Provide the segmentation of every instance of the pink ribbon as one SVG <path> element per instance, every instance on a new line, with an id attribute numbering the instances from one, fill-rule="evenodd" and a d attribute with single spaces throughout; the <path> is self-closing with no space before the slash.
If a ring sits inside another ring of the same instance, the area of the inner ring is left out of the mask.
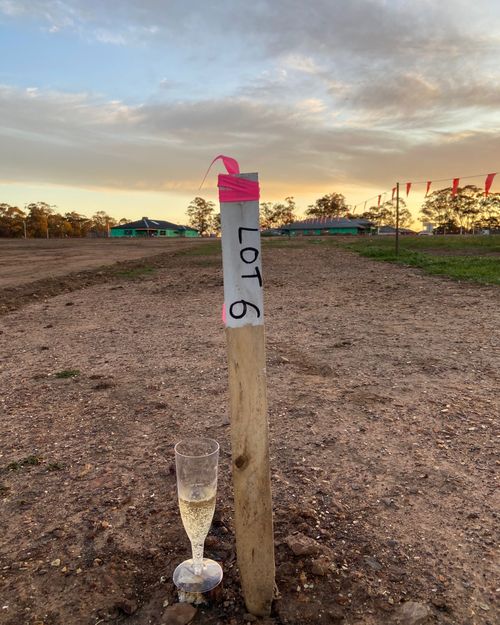
<path id="1" fill-rule="evenodd" d="M 227 172 L 235 175 L 240 173 L 239 164 L 234 158 L 226 156 L 221 154 L 215 157 L 210 164 L 208 168 L 200 185 L 199 189 L 201 189 L 211 168 L 216 161 L 220 159 L 223 163 L 225 167 Z"/>
<path id="2" fill-rule="evenodd" d="M 239 164 L 236 159 L 220 154 L 214 158 L 207 170 L 207 171 L 200 186 L 200 190 L 213 164 L 218 160 L 222 160 L 228 174 L 222 174 L 218 176 L 219 198 L 220 202 L 232 202 L 255 201 L 260 199 L 260 192 L 258 182 L 236 177 L 240 174 Z"/>

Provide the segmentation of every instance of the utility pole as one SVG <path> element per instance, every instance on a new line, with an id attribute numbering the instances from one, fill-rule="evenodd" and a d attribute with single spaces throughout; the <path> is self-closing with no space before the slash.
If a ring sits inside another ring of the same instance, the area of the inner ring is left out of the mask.
<path id="1" fill-rule="evenodd" d="M 399 253 L 399 185 L 400 187 L 399 182 L 397 182 L 396 187 L 396 222 L 395 245 L 395 253 L 397 257 Z"/>
<path id="2" fill-rule="evenodd" d="M 28 238 L 27 237 L 27 232 L 26 221 L 24 218 L 23 223 L 24 235 L 24 239 Z"/>

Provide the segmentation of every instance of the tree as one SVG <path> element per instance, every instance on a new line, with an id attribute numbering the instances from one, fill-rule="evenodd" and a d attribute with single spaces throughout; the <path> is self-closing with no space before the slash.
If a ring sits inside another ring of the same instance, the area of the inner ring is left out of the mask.
<path id="1" fill-rule="evenodd" d="M 286 197 L 284 203 L 278 203 L 272 204 L 269 202 L 260 203 L 260 224 L 262 229 L 279 228 L 296 220 L 296 205 L 293 197 Z"/>
<path id="2" fill-rule="evenodd" d="M 420 211 L 425 221 L 432 223 L 435 227 L 435 229 L 448 227 L 454 230 L 456 225 L 449 201 L 450 200 L 451 188 L 447 188 L 434 191 L 425 200 Z"/>
<path id="3" fill-rule="evenodd" d="M 200 197 L 195 197 L 188 206 L 187 211 L 187 215 L 189 219 L 189 225 L 199 231 L 201 236 L 206 236 L 209 232 L 211 225 L 212 215 L 215 208 L 215 204 Z"/>
<path id="4" fill-rule="evenodd" d="M 310 205 L 306 211 L 306 215 L 317 218 L 336 218 L 344 216 L 348 213 L 348 208 L 345 202 L 345 198 L 342 194 L 336 193 L 330 193 L 316 200 L 314 205 Z"/>
<path id="5" fill-rule="evenodd" d="M 91 217 L 91 228 L 93 232 L 99 236 L 108 236 L 109 228 L 116 225 L 116 220 L 108 215 L 105 211 L 98 211 Z"/>
<path id="6" fill-rule="evenodd" d="M 274 204 L 274 219 L 276 223 L 276 227 L 281 227 L 285 225 L 289 224 L 295 221 L 296 219 L 295 213 L 296 209 L 296 205 L 293 197 L 285 197 L 285 203 Z"/>
<path id="7" fill-rule="evenodd" d="M 390 200 L 385 202 L 380 206 L 372 206 L 362 214 L 362 218 L 369 220 L 379 226 L 388 225 L 394 227 L 396 226 L 396 200 Z M 411 213 L 406 207 L 406 202 L 401 197 L 399 200 L 399 227 L 404 228 L 411 226 L 413 219 Z"/>
<path id="8" fill-rule="evenodd" d="M 487 196 L 483 195 L 479 201 L 480 212 L 474 224 L 474 228 L 481 229 L 481 228 L 490 229 L 500 229 L 500 193 L 494 193 Z"/>
<path id="9" fill-rule="evenodd" d="M 23 223 L 25 215 L 23 211 L 17 207 L 4 203 L 0 203 L 0 237 L 22 237 L 24 233 L 24 225 Z"/>
<path id="10" fill-rule="evenodd" d="M 211 220 L 210 229 L 211 233 L 215 234 L 215 235 L 219 236 L 221 232 L 221 217 L 220 213 L 217 213 L 212 216 Z"/>
<path id="11" fill-rule="evenodd" d="M 54 207 L 44 202 L 29 203 L 25 208 L 28 214 L 26 219 L 27 225 L 28 235 L 32 237 L 47 237 L 49 221 L 49 216 L 54 213 Z"/>
<path id="12" fill-rule="evenodd" d="M 473 232 L 477 228 L 495 227 L 500 220 L 500 194 L 494 193 L 485 198 L 483 190 L 474 185 L 467 185 L 457 189 L 457 193 L 453 197 L 451 187 L 436 190 L 425 200 L 421 208 L 421 213 L 424 218 L 435 225 L 435 232 Z"/>
<path id="13" fill-rule="evenodd" d="M 68 212 L 64 215 L 66 223 L 66 232 L 68 236 L 77 237 L 85 237 L 91 229 L 92 223 L 89 218 L 74 211 Z"/>
<path id="14" fill-rule="evenodd" d="M 49 233 L 52 238 L 61 238 L 66 237 L 70 235 L 72 229 L 70 224 L 61 214 L 57 213 L 52 214 L 48 215 L 47 220 L 48 225 Z"/>
<path id="15" fill-rule="evenodd" d="M 473 225 L 477 218 L 480 212 L 479 201 L 482 192 L 476 185 L 467 185 L 462 188 L 458 188 L 456 195 L 451 197 L 450 202 L 452 213 L 459 227 L 461 233 L 469 231 L 473 229 Z"/>
<path id="16" fill-rule="evenodd" d="M 264 202 L 260 204 L 260 209 L 259 213 L 260 221 L 260 225 L 261 229 L 265 230 L 270 229 L 274 227 L 274 217 L 273 206 L 271 202 Z"/>

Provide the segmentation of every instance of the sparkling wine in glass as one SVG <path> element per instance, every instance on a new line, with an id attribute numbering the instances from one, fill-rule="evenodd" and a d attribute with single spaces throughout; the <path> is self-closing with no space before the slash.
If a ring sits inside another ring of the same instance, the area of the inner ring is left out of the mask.
<path id="1" fill-rule="evenodd" d="M 175 447 L 177 484 L 179 507 L 184 528 L 191 542 L 192 557 L 178 565 L 174 571 L 173 580 L 177 587 L 186 592 L 206 592 L 217 586 L 222 579 L 222 569 L 217 562 L 203 557 L 204 543 L 214 515 L 217 485 L 217 476 L 219 449 L 217 441 L 206 438 L 192 438 L 178 442 Z"/>

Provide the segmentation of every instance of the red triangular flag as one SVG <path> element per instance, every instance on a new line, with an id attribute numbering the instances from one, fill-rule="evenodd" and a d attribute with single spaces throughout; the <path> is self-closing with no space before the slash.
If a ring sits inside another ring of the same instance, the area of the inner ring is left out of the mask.
<path id="1" fill-rule="evenodd" d="M 378 206 L 380 206 L 381 196 L 382 195 L 378 195 Z"/>
<path id="2" fill-rule="evenodd" d="M 411 182 L 407 182 L 406 185 L 406 195 L 407 197 L 409 193 L 411 188 L 412 184 Z"/>
<path id="3" fill-rule="evenodd" d="M 431 186 L 432 181 L 427 181 L 426 191 L 425 196 L 427 196 Z"/>
<path id="4" fill-rule="evenodd" d="M 391 201 L 395 200 L 394 199 L 394 196 L 396 192 L 396 187 L 395 187 L 393 188 L 392 189 L 392 194 Z"/>
<path id="5" fill-rule="evenodd" d="M 491 173 L 487 175 L 485 182 L 485 193 L 486 197 L 488 195 L 493 182 L 494 176 L 495 178 L 496 173 Z"/>
<path id="6" fill-rule="evenodd" d="M 457 193 L 459 182 L 459 178 L 455 178 L 453 179 L 452 190 L 452 196 L 455 196 Z"/>

